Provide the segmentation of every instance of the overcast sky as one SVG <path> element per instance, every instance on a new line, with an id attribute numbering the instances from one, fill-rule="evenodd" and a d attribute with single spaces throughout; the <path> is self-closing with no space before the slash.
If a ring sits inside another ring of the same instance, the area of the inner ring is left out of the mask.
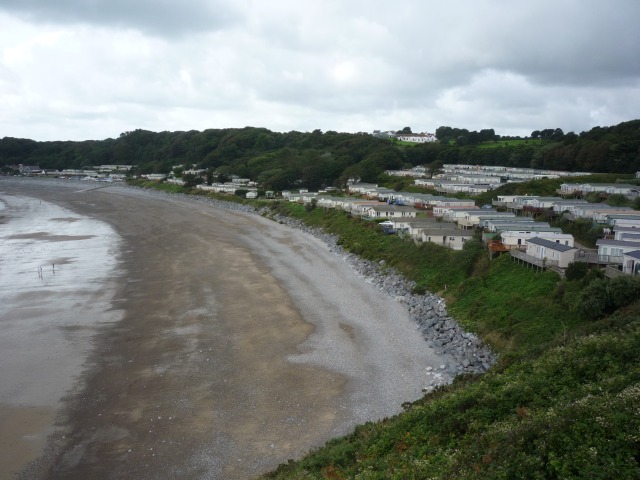
<path id="1" fill-rule="evenodd" d="M 578 133 L 596 126 L 608 126 L 640 117 L 640 0 L 405 0 L 401 2 L 365 0 L 0 0 L 0 136 L 53 140 L 105 139 L 137 128 L 166 131 L 253 126 L 279 131 L 333 130 L 347 132 L 399 129 L 409 125 L 414 132 L 433 132 L 441 125 L 475 130 L 492 127 L 500 135 L 529 135 L 534 129 L 557 128 Z"/>

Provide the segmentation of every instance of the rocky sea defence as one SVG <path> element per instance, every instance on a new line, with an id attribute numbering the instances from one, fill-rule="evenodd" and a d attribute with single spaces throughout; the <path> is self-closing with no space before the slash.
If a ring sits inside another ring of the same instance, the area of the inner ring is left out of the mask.
<path id="1" fill-rule="evenodd" d="M 404 305 L 420 330 L 428 346 L 434 349 L 437 354 L 450 359 L 433 372 L 434 380 L 439 380 L 443 374 L 452 377 L 465 373 L 484 373 L 496 362 L 496 357 L 482 340 L 472 333 L 467 332 L 448 314 L 444 299 L 432 293 L 412 294 L 416 282 L 410 281 L 381 261 L 377 263 L 362 258 L 346 251 L 338 244 L 338 237 L 318 229 L 309 227 L 296 219 L 280 215 L 273 215 L 273 219 L 290 227 L 302 230 L 308 234 L 320 239 L 328 245 L 334 253 L 341 256 L 366 282 L 371 284 L 393 301 L 398 301 Z M 441 382 L 435 381 L 429 388 L 436 386 Z"/>

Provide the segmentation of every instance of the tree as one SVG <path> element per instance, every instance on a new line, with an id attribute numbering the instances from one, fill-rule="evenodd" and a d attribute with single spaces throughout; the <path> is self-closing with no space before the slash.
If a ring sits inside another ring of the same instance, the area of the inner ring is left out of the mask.
<path id="1" fill-rule="evenodd" d="M 187 175 L 183 175 L 183 181 L 185 182 L 184 186 L 190 188 L 194 187 L 199 184 L 203 183 L 203 179 L 199 176 L 198 176 L 191 174 L 185 174 Z"/>
<path id="2" fill-rule="evenodd" d="M 445 126 L 441 126 L 436 129 L 435 134 L 437 139 L 442 142 L 446 142 L 454 138 L 454 135 L 452 127 Z"/>
<path id="3" fill-rule="evenodd" d="M 630 202 L 626 197 L 625 195 L 619 194 L 610 194 L 607 199 L 606 203 L 611 206 L 627 206 Z"/>
<path id="4" fill-rule="evenodd" d="M 443 164 L 442 160 L 437 160 L 428 165 L 427 170 L 431 178 L 436 175 L 442 172 L 443 168 Z"/>

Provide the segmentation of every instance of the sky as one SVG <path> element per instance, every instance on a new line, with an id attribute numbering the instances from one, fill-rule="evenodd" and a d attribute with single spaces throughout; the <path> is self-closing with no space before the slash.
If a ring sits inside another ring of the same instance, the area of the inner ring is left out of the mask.
<path id="1" fill-rule="evenodd" d="M 406 0 L 399 2 L 365 0 L 0 0 L 0 136 L 49 140 L 102 140 L 131 130 L 180 131 L 220 128 L 263 127 L 275 131 L 314 131 L 365 132 L 411 128 L 413 132 L 433 132 L 440 126 L 479 130 L 492 127 L 498 135 L 528 136 L 534 130 L 557 128 L 576 133 L 640 118 L 640 0 Z"/>

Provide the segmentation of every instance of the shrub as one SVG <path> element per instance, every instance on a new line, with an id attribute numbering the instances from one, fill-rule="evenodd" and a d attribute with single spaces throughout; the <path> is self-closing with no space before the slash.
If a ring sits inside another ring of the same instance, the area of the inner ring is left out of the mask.
<path id="1" fill-rule="evenodd" d="M 612 307 L 619 308 L 628 305 L 639 298 L 640 298 L 640 279 L 628 276 L 621 276 L 613 279 L 609 282 L 608 289 L 608 293 Z"/>
<path id="2" fill-rule="evenodd" d="M 586 317 L 593 319 L 599 318 L 609 311 L 611 304 L 607 281 L 601 279 L 596 279 L 586 286 L 578 296 L 578 302 L 577 307 L 578 311 Z"/>
<path id="3" fill-rule="evenodd" d="M 310 212 L 314 210 L 315 209 L 317 204 L 317 200 L 314 198 L 308 203 L 306 203 L 304 207 L 306 212 Z"/>
<path id="4" fill-rule="evenodd" d="M 566 279 L 570 281 L 580 280 L 586 276 L 588 272 L 588 267 L 586 263 L 582 262 L 571 262 L 568 266 L 565 272 Z"/>

